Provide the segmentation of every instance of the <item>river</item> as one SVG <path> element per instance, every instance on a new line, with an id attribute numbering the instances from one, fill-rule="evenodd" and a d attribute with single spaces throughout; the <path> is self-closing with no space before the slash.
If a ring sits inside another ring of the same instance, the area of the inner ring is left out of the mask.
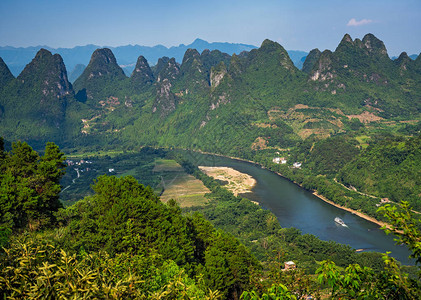
<path id="1" fill-rule="evenodd" d="M 356 249 L 381 252 L 392 251 L 391 256 L 396 258 L 404 264 L 414 265 L 414 260 L 408 258 L 410 252 L 406 246 L 395 245 L 393 236 L 385 234 L 378 225 L 357 216 L 351 213 L 333 206 L 323 201 L 308 191 L 280 176 L 255 164 L 219 156 L 188 152 L 189 158 L 194 164 L 205 166 L 221 166 L 230 167 L 254 177 L 257 182 L 251 193 L 244 196 L 260 203 L 263 208 L 268 209 L 276 215 L 282 227 L 294 227 L 301 230 L 305 234 L 313 234 L 323 240 L 347 244 Z M 334 217 L 339 217 L 346 223 L 348 227 L 341 226 L 334 222 Z"/>

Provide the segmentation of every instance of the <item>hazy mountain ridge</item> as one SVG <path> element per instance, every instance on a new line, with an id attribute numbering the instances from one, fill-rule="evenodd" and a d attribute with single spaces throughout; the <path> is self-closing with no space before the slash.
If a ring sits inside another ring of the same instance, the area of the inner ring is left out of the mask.
<path id="1" fill-rule="evenodd" d="M 249 51 L 258 47 L 253 45 L 223 42 L 209 42 L 198 39 L 187 45 L 181 44 L 178 46 L 166 47 L 161 45 L 151 46 L 130 45 L 114 47 L 105 47 L 112 50 L 119 64 L 129 77 L 134 68 L 139 55 L 145 56 L 151 66 L 155 65 L 159 58 L 166 56 L 175 58 L 177 62 L 181 62 L 185 52 L 188 48 L 193 48 L 197 50 L 201 53 L 205 50 L 217 50 L 231 55 L 234 53 L 239 54 L 244 51 Z M 71 48 L 54 48 L 46 46 L 20 47 L 14 47 L 8 46 L 0 47 L 0 57 L 2 57 L 16 78 L 19 74 L 35 55 L 42 48 L 61 55 L 68 70 L 71 82 L 75 81 L 77 77 L 71 75 L 79 65 L 87 65 L 93 52 L 103 46 L 91 45 L 79 46 Z M 308 53 L 304 51 L 293 50 L 287 51 L 298 68 L 302 67 L 302 60 Z M 81 74 L 81 72 L 76 70 L 76 74 Z"/>
<path id="2" fill-rule="evenodd" d="M 160 45 L 152 46 L 130 45 L 114 47 L 105 47 L 112 50 L 120 66 L 128 69 L 129 73 L 134 69 L 138 56 L 143 55 L 148 61 L 150 65 L 155 65 L 159 58 L 166 56 L 173 57 L 180 63 L 186 50 L 190 48 L 194 48 L 201 52 L 206 49 L 213 50 L 219 50 L 228 54 L 239 53 L 256 48 L 256 46 L 252 45 L 234 43 L 214 42 L 210 43 L 200 39 L 196 39 L 193 43 L 187 45 L 181 44 L 178 46 L 167 47 Z M 50 51 L 61 55 L 69 72 L 72 72 L 77 64 L 87 65 L 93 52 L 97 49 L 103 47 L 91 44 L 84 46 L 78 46 L 71 48 L 54 48 L 46 46 L 20 47 L 12 47 L 10 46 L 0 47 L 0 55 L 13 73 L 16 77 L 31 60 L 42 47 Z"/>

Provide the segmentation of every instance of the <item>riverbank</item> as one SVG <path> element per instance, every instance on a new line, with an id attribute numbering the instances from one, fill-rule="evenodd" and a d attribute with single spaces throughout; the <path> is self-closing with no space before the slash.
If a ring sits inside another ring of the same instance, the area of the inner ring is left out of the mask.
<path id="1" fill-rule="evenodd" d="M 347 211 L 357 216 L 382 227 L 384 226 L 389 229 L 391 228 L 390 224 L 386 223 L 387 222 L 380 221 L 359 211 L 343 206 L 340 205 L 328 199 L 324 196 L 317 193 L 317 191 L 309 191 L 313 193 L 312 194 L 320 199 L 325 202 L 340 209 Z M 305 189 L 303 186 L 296 182 L 291 180 L 285 176 L 278 172 L 277 172 L 270 170 L 270 171 L 275 173 L 280 176 L 292 182 L 302 188 Z"/>
<path id="2" fill-rule="evenodd" d="M 321 195 L 316 192 L 311 193 L 314 195 L 325 202 L 336 207 L 349 212 L 358 216 L 359 217 L 376 224 L 380 226 L 385 226 L 390 229 L 390 225 L 384 222 L 378 220 L 363 213 L 352 209 L 347 207 L 342 206 L 337 204 L 332 201 L 328 200 L 327 198 L 322 195 Z"/>

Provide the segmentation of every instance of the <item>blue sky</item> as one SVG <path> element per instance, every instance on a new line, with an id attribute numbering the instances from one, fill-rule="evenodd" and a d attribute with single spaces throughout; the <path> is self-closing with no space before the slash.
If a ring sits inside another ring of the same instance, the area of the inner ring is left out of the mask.
<path id="1" fill-rule="evenodd" d="M 278 42 L 289 50 L 301 50 L 308 51 L 314 48 L 334 50 L 345 33 L 349 33 L 354 38 L 361 38 L 367 33 L 372 33 L 384 42 L 390 55 L 397 55 L 404 50 L 413 55 L 421 53 L 421 0 L 303 0 L 299 1 L 267 0 L 210 0 L 206 1 L 182 0 L 147 1 L 124 0 L 120 1 L 98 0 L 0 0 L 0 46 L 30 46 L 45 45 L 53 47 L 73 47 L 78 45 L 95 44 L 101 46 L 115 46 L 131 44 L 176 46 L 181 43 L 189 45 L 196 37 L 212 42 L 230 42 L 252 44 L 258 46 L 267 38 Z"/>

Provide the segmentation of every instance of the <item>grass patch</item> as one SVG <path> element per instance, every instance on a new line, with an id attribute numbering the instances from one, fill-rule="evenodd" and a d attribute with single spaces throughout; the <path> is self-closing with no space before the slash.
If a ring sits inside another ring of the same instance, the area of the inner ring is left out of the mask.
<path id="1" fill-rule="evenodd" d="M 153 170 L 155 172 L 184 172 L 183 168 L 175 161 L 174 160 L 162 159 L 159 158 L 155 160 L 155 166 Z"/>
<path id="2" fill-rule="evenodd" d="M 202 182 L 191 175 L 185 173 L 183 168 L 179 164 L 174 161 L 166 160 L 159 160 L 153 171 L 157 170 L 164 172 L 161 176 L 162 180 L 161 181 L 160 187 L 164 189 L 161 199 L 163 202 L 167 202 L 168 200 L 173 199 L 177 201 L 181 207 L 202 206 L 206 204 L 208 201 L 204 194 L 211 192 L 203 184 Z"/>
<path id="3" fill-rule="evenodd" d="M 369 138 L 370 140 L 370 136 L 365 135 L 361 135 L 354 138 L 359 142 L 359 143 L 361 147 L 365 149 L 366 148 L 367 148 L 369 144 L 368 143 Z"/>
<path id="4" fill-rule="evenodd" d="M 135 168 L 128 170 L 123 173 L 117 174 L 116 177 L 121 178 L 119 177 L 131 176 L 136 177 L 136 168 Z"/>

